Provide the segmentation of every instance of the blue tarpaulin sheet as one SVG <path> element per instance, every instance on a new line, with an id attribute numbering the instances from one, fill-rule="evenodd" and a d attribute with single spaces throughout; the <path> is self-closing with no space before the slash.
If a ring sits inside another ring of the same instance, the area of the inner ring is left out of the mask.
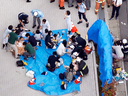
<path id="1" fill-rule="evenodd" d="M 99 56 L 100 60 L 99 65 L 100 79 L 102 82 L 102 88 L 104 84 L 108 79 L 108 83 L 111 83 L 112 79 L 112 37 L 107 26 L 105 22 L 99 19 L 100 20 L 98 20 L 95 22 L 94 23 L 90 28 L 87 33 L 88 35 L 88 40 L 93 40 L 97 45 L 97 52 Z"/>
<path id="2" fill-rule="evenodd" d="M 28 65 L 24 67 L 28 70 L 27 71 L 31 70 L 35 72 L 34 77 L 35 75 L 36 80 L 34 82 L 36 83 L 33 85 L 26 84 L 30 87 L 36 90 L 42 91 L 43 92 L 47 94 L 48 95 L 61 95 L 69 93 L 76 91 L 80 91 L 80 84 L 76 84 L 72 81 L 71 83 L 67 83 L 67 88 L 66 90 L 62 90 L 60 86 L 61 86 L 62 80 L 59 79 L 59 74 L 65 72 L 66 70 L 63 66 L 62 64 L 57 70 L 56 68 L 54 72 L 47 71 L 46 66 L 48 59 L 49 56 L 52 55 L 53 51 L 56 51 L 56 49 L 46 49 L 45 44 L 46 43 L 42 40 L 41 42 L 42 44 L 41 48 L 40 46 L 36 47 L 38 48 L 36 51 L 35 59 L 34 60 L 31 56 L 28 61 L 27 61 L 23 59 L 25 57 L 21 56 L 21 60 L 25 61 L 27 64 Z M 59 32 L 61 36 L 62 32 L 63 34 L 62 39 L 68 40 L 67 33 L 67 29 L 62 29 L 60 30 L 54 30 L 52 31 L 53 33 L 54 34 Z M 67 66 L 72 62 L 71 57 L 70 57 L 66 54 L 60 57 L 63 59 L 64 65 L 68 65 Z M 47 75 L 41 75 L 42 72 L 45 72 L 43 71 L 47 72 Z"/>

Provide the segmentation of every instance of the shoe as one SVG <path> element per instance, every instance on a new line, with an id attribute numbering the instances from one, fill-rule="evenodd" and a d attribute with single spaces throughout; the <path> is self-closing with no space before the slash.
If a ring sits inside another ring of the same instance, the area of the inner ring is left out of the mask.
<path id="1" fill-rule="evenodd" d="M 51 0 L 50 3 L 52 3 L 56 0 Z"/>
<path id="2" fill-rule="evenodd" d="M 109 20 L 111 20 L 113 18 L 111 17 Z"/>
<path id="3" fill-rule="evenodd" d="M 33 59 L 35 59 L 35 56 L 33 56 Z"/>
<path id="4" fill-rule="evenodd" d="M 36 28 L 39 29 L 41 27 L 39 26 Z"/>
<path id="5" fill-rule="evenodd" d="M 86 27 L 89 27 L 89 23 L 86 23 Z"/>
<path id="6" fill-rule="evenodd" d="M 37 26 L 35 25 L 31 28 L 35 28 Z"/>
<path id="7" fill-rule="evenodd" d="M 47 75 L 47 71 L 46 73 L 45 71 L 40 74 L 42 75 Z"/>
<path id="8" fill-rule="evenodd" d="M 59 5 L 58 5 L 59 7 L 61 6 Z"/>
<path id="9" fill-rule="evenodd" d="M 19 53 L 18 56 L 21 56 Z"/>
<path id="10" fill-rule="evenodd" d="M 64 8 L 65 10 L 64 6 L 59 8 L 63 10 Z"/>
<path id="11" fill-rule="evenodd" d="M 109 8 L 110 6 L 111 5 L 106 6 Z"/>
<path id="12" fill-rule="evenodd" d="M 79 6 L 74 7 L 77 9 L 78 7 Z"/>
<path id="13" fill-rule="evenodd" d="M 82 23 L 82 21 L 80 21 L 76 24 L 78 24 Z"/>
<path id="14" fill-rule="evenodd" d="M 28 61 L 28 58 L 25 58 L 23 59 Z"/>
<path id="15" fill-rule="evenodd" d="M 104 8 L 101 9 L 104 10 Z"/>
<path id="16" fill-rule="evenodd" d="M 26 1 L 28 3 L 32 1 Z"/>
<path id="17" fill-rule="evenodd" d="M 68 6 L 69 8 L 74 6 L 73 4 L 72 6 Z"/>
<path id="18" fill-rule="evenodd" d="M 20 59 L 20 57 L 16 57 L 16 59 Z"/>

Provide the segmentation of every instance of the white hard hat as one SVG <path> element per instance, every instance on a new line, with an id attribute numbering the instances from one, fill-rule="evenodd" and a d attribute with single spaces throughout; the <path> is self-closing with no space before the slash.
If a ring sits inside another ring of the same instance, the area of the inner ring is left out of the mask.
<path id="1" fill-rule="evenodd" d="M 79 54 L 76 52 L 73 53 L 74 56 L 78 56 Z"/>
<path id="2" fill-rule="evenodd" d="M 82 59 L 79 57 L 77 57 L 76 61 L 80 62 Z"/>
<path id="3" fill-rule="evenodd" d="M 124 44 L 128 42 L 126 41 L 128 40 L 124 39 L 122 41 Z"/>
<path id="4" fill-rule="evenodd" d="M 71 45 L 70 48 L 74 49 L 74 45 Z"/>
<path id="5" fill-rule="evenodd" d="M 35 11 L 34 14 L 34 16 L 37 16 L 38 14 L 39 13 Z"/>

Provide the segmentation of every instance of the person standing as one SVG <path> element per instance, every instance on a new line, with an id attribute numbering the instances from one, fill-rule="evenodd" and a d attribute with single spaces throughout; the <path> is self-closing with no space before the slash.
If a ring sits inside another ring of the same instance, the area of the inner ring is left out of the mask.
<path id="1" fill-rule="evenodd" d="M 90 10 L 91 5 L 91 1 L 89 0 L 85 0 L 85 4 L 87 8 L 87 10 Z"/>
<path id="2" fill-rule="evenodd" d="M 18 18 L 19 21 L 21 25 L 26 26 L 24 25 L 29 23 L 28 18 L 29 16 L 26 14 L 22 12 L 23 13 L 19 13 Z"/>
<path id="3" fill-rule="evenodd" d="M 33 27 L 31 28 L 35 28 L 36 26 L 36 20 L 37 18 L 38 25 L 37 29 L 41 28 L 40 27 L 41 20 L 44 16 L 43 13 L 39 10 L 35 9 L 31 11 L 33 18 Z"/>
<path id="4" fill-rule="evenodd" d="M 78 0 L 77 4 L 78 2 L 78 13 L 79 19 L 80 21 L 76 24 L 78 24 L 82 23 L 81 16 L 82 14 L 83 16 L 83 18 L 86 22 L 86 27 L 90 26 L 89 25 L 89 23 L 86 17 L 86 11 L 87 9 L 84 3 L 82 3 L 82 0 Z"/>
<path id="5" fill-rule="evenodd" d="M 64 4 L 64 0 L 59 0 L 59 6 L 61 10 L 65 9 Z"/>
<path id="6" fill-rule="evenodd" d="M 106 1 L 107 3 L 107 7 L 109 8 L 111 4 L 112 0 L 108 0 Z"/>
<path id="7" fill-rule="evenodd" d="M 13 30 L 12 31 L 12 32 L 8 34 L 7 34 L 5 38 L 9 36 L 8 43 L 7 51 L 9 51 L 9 50 L 13 52 L 13 51 L 9 49 L 13 49 L 15 52 L 15 58 L 18 59 L 21 57 L 18 57 L 18 51 L 16 46 L 18 42 L 18 37 L 16 33 L 15 32 L 17 31 Z"/>
<path id="8" fill-rule="evenodd" d="M 11 25 L 9 25 L 8 28 L 7 27 L 3 35 L 3 47 L 1 48 L 6 49 L 7 48 L 8 38 L 8 37 L 5 38 L 6 35 L 12 32 L 13 26 Z"/>
<path id="9" fill-rule="evenodd" d="M 100 4 L 101 4 L 102 11 L 103 9 L 104 11 L 105 0 L 96 0 L 95 11 L 96 16 L 97 15 L 99 10 Z"/>
<path id="10" fill-rule="evenodd" d="M 70 15 L 70 11 L 68 9 L 65 14 L 65 18 L 63 19 L 66 19 L 67 26 L 68 32 L 68 34 L 70 34 L 72 27 L 71 19 Z"/>
<path id="11" fill-rule="evenodd" d="M 39 29 L 42 34 L 43 34 L 45 33 L 45 29 L 49 29 L 47 30 L 50 31 L 50 26 L 49 22 L 45 19 L 43 19 L 40 25 L 40 28 Z"/>
<path id="12" fill-rule="evenodd" d="M 68 0 L 68 7 L 73 7 L 74 5 L 73 4 L 74 0 Z"/>
<path id="13" fill-rule="evenodd" d="M 119 11 L 120 7 L 122 4 L 122 0 L 113 0 L 113 5 L 111 6 L 113 6 L 111 18 L 108 20 L 111 20 L 114 16 L 116 10 L 116 17 L 115 18 L 116 20 L 119 15 Z"/>

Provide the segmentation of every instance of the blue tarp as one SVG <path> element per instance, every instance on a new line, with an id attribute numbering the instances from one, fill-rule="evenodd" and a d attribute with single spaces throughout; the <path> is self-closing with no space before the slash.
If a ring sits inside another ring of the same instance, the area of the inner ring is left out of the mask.
<path id="1" fill-rule="evenodd" d="M 102 82 L 102 88 L 106 80 L 107 81 L 108 79 L 108 83 L 111 83 L 112 79 L 112 37 L 107 26 L 104 21 L 103 21 L 99 19 L 100 20 L 98 20 L 95 22 L 94 23 L 90 28 L 87 33 L 88 35 L 88 40 L 93 40 L 97 45 L 97 52 L 99 56 L 100 60 L 99 65 L 100 79 Z"/>
<path id="2" fill-rule="evenodd" d="M 62 90 L 60 87 L 62 82 L 63 81 L 59 79 L 59 74 L 64 72 L 66 71 L 64 67 L 63 66 L 62 64 L 58 69 L 57 69 L 53 72 L 48 71 L 45 66 L 46 66 L 47 62 L 49 56 L 52 55 L 53 51 L 56 51 L 56 49 L 52 50 L 54 49 L 46 49 L 45 44 L 46 43 L 42 40 L 41 42 L 42 44 L 41 48 L 40 46 L 36 47 L 39 49 L 36 50 L 35 61 L 31 56 L 28 61 L 24 60 L 23 58 L 25 57 L 21 56 L 21 60 L 25 61 L 26 62 L 27 62 L 27 66 L 24 67 L 28 70 L 26 71 L 31 70 L 35 72 L 35 74 L 36 80 L 34 82 L 36 83 L 33 85 L 29 85 L 28 83 L 28 86 L 36 90 L 39 90 L 47 94 L 48 95 L 61 95 L 69 93 L 76 91 L 80 91 L 80 84 L 74 84 L 73 80 L 72 82 L 67 84 L 68 86 L 66 90 Z M 61 38 L 67 40 L 68 40 L 66 33 L 67 33 L 67 29 L 62 29 L 60 30 L 54 30 L 52 31 L 53 33 L 54 34 L 59 32 L 60 34 L 64 33 L 63 37 Z M 64 64 L 68 66 L 71 62 L 71 57 L 69 57 L 66 53 L 65 55 L 60 58 L 63 58 Z M 48 72 L 47 73 L 47 75 L 42 75 L 40 74 L 44 71 Z"/>

